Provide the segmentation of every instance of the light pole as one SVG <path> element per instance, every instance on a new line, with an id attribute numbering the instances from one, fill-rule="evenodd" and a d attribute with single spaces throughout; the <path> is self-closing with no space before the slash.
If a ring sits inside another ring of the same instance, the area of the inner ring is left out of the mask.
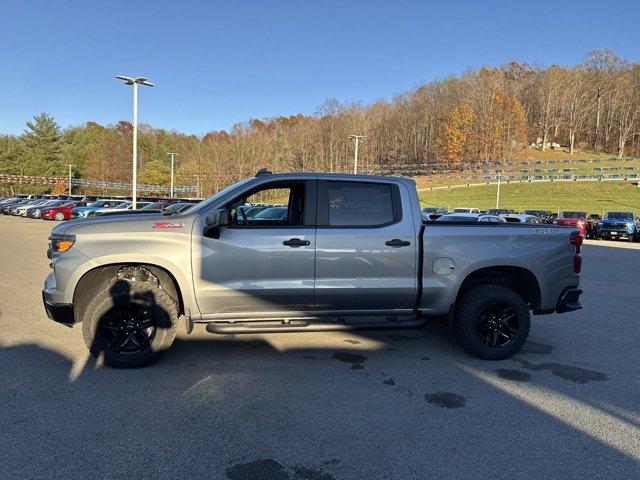
<path id="1" fill-rule="evenodd" d="M 165 153 L 171 157 L 171 178 L 170 195 L 173 199 L 174 193 L 174 156 L 179 156 L 179 154 L 171 152 Z"/>
<path id="2" fill-rule="evenodd" d="M 66 165 L 69 167 L 68 176 L 68 194 L 71 195 L 72 193 L 72 167 L 76 166 L 71 164 L 70 164 Z"/>
<path id="3" fill-rule="evenodd" d="M 120 75 L 115 77 L 124 81 L 125 85 L 133 85 L 133 153 L 132 192 L 132 197 L 133 209 L 136 209 L 137 205 L 137 102 L 138 93 L 137 88 L 139 84 L 151 87 L 155 85 L 147 81 L 147 78 L 143 77 L 128 77 Z"/>
<path id="4" fill-rule="evenodd" d="M 355 143 L 354 162 L 354 168 L 353 173 L 357 175 L 358 165 L 358 161 L 359 141 L 367 138 L 363 135 L 349 135 L 348 138 L 355 139 Z"/>
<path id="5" fill-rule="evenodd" d="M 496 205 L 496 209 L 499 208 L 500 194 L 501 176 L 501 172 L 497 172 L 497 188 Z"/>

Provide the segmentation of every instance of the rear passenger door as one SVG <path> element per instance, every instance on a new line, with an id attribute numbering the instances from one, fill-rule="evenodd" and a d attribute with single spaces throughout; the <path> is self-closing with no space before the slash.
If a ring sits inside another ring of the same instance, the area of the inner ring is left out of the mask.
<path id="1" fill-rule="evenodd" d="M 372 313 L 409 313 L 414 306 L 417 292 L 417 232 L 410 207 L 404 214 L 402 204 L 411 205 L 409 192 L 403 184 L 371 180 L 348 181 L 320 180 L 318 184 L 318 199 L 316 247 L 315 302 L 317 312 Z"/>

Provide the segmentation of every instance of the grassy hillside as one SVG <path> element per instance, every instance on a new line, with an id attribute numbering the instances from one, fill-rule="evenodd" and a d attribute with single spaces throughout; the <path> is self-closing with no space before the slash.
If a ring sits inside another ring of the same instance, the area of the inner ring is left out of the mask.
<path id="1" fill-rule="evenodd" d="M 628 182 L 620 181 L 603 181 L 599 182 L 550 182 L 501 184 L 500 207 L 511 208 L 518 210 L 528 209 L 565 210 L 585 210 L 592 213 L 614 210 L 630 210 L 640 213 L 640 188 Z M 495 207 L 497 185 L 484 185 L 419 192 L 422 205 L 444 206 L 450 208 L 466 206 L 484 209 Z"/>

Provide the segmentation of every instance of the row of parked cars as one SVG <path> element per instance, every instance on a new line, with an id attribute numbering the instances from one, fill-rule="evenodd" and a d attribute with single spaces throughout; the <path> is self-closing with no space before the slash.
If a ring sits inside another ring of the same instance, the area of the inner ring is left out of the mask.
<path id="1" fill-rule="evenodd" d="M 102 198 L 95 196 L 54 195 L 18 195 L 10 198 L 0 198 L 0 213 L 8 215 L 62 221 L 77 218 L 86 218 L 98 215 L 105 215 L 140 212 L 145 213 L 160 212 L 169 214 L 184 211 L 198 201 L 193 199 L 166 198 L 156 197 L 141 197 L 136 203 L 136 209 L 133 208 L 133 203 L 129 197 Z"/>
<path id="2" fill-rule="evenodd" d="M 519 213 L 511 209 L 490 209 L 482 211 L 478 208 L 466 207 L 455 208 L 450 211 L 443 207 L 426 207 L 421 211 L 424 221 L 455 222 L 511 223 L 544 224 L 552 224 L 576 227 L 583 237 L 598 239 L 624 239 L 630 242 L 640 239 L 640 216 L 630 211 L 611 211 L 602 216 L 581 211 L 565 211 L 558 213 L 542 210 L 525 210 Z"/>

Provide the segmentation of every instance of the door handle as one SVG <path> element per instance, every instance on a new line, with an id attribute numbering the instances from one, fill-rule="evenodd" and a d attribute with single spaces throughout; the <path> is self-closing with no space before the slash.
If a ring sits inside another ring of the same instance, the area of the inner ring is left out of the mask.
<path id="1" fill-rule="evenodd" d="M 393 239 L 385 242 L 386 246 L 397 247 L 402 247 L 411 245 L 411 241 L 404 241 L 400 239 Z"/>
<path id="2" fill-rule="evenodd" d="M 298 238 L 294 238 L 287 240 L 283 241 L 283 245 L 293 247 L 307 246 L 310 245 L 310 241 L 306 240 L 302 240 Z"/>

